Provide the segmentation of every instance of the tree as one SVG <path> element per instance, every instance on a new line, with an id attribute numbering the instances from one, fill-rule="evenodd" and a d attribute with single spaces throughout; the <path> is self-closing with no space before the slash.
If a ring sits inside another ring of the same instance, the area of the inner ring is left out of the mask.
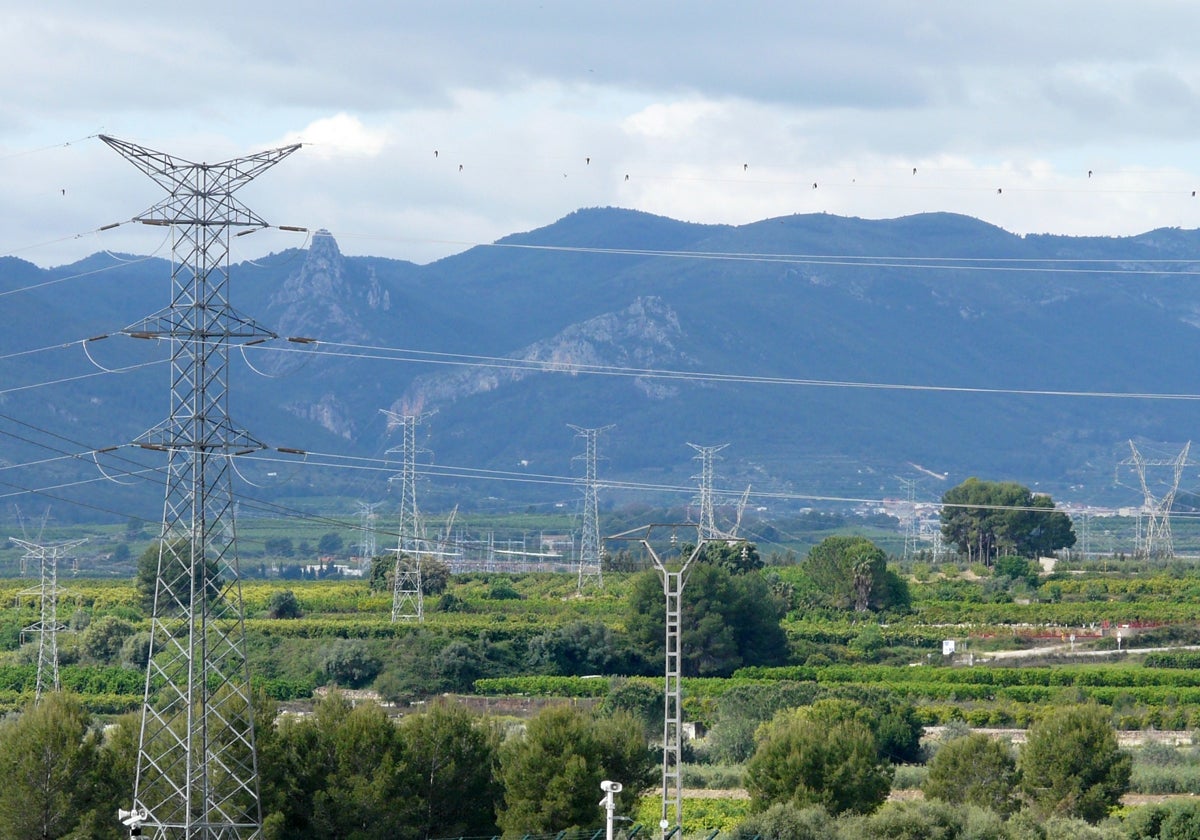
<path id="1" fill-rule="evenodd" d="M 628 673 L 626 666 L 631 655 L 621 639 L 609 628 L 599 622 L 575 621 L 547 631 L 532 638 L 528 644 L 527 665 L 533 672 L 567 676 Z"/>
<path id="2" fill-rule="evenodd" d="M 1018 758 L 1022 790 L 1042 815 L 1061 815 L 1081 818 L 1093 823 L 1103 818 L 1128 788 L 1132 762 L 1131 757 L 1119 749 L 1115 733 L 1106 712 L 1095 704 L 1057 708 L 1031 726 Z"/>
<path id="3" fill-rule="evenodd" d="M 380 672 L 381 662 L 366 642 L 360 639 L 339 639 L 321 649 L 321 666 L 329 680 L 337 685 L 349 688 L 360 688 L 370 682 Z"/>
<path id="4" fill-rule="evenodd" d="M 617 796 L 619 810 L 628 811 L 641 791 L 656 779 L 657 756 L 651 750 L 638 722 L 621 712 L 608 717 L 596 717 L 572 707 L 552 707 L 530 719 L 523 735 L 512 737 L 502 745 L 500 753 L 500 776 L 505 790 L 497 822 L 506 834 L 537 834 L 593 826 L 600 820 L 597 805 L 602 779 L 621 782 L 625 790 Z"/>
<path id="5" fill-rule="evenodd" d="M 852 536 L 834 536 L 827 538 L 810 550 L 802 565 L 806 575 L 828 606 L 859 611 L 903 608 L 908 606 L 908 588 L 886 566 L 887 555 L 866 537 Z"/>
<path id="6" fill-rule="evenodd" d="M 265 840 L 322 840 L 335 837 L 357 840 L 418 840 L 426 836 L 416 820 L 423 807 L 421 790 L 432 781 L 448 784 L 444 797 L 458 792 L 457 784 L 491 768 L 459 765 L 454 760 L 437 767 L 430 756 L 459 757 L 470 766 L 478 756 L 454 747 L 455 737 L 433 736 L 434 747 L 412 744 L 401 729 L 375 704 L 352 705 L 335 692 L 317 702 L 313 715 L 300 719 L 287 717 L 274 728 L 268 715 L 261 718 L 259 745 Z M 459 799 L 462 820 L 487 819 L 492 803 L 486 800 L 475 803 Z M 461 792 L 470 795 L 477 789 L 465 786 Z M 433 727 L 439 734 L 445 728 Z"/>
<path id="7" fill-rule="evenodd" d="M 745 768 L 745 784 L 757 811 L 775 804 L 789 802 L 798 806 L 821 805 L 834 815 L 846 812 L 869 813 L 879 806 L 888 796 L 892 774 L 891 765 L 880 756 L 876 736 L 865 719 L 866 710 L 857 704 L 838 700 L 821 700 L 811 706 L 781 711 L 759 730 L 757 749 Z"/>
<path id="8" fill-rule="evenodd" d="M 324 556 L 337 554 L 343 549 L 344 543 L 343 537 L 339 534 L 335 532 L 328 532 L 320 537 L 317 548 L 320 555 Z"/>
<path id="9" fill-rule="evenodd" d="M 435 595 L 444 592 L 450 581 L 450 565 L 434 557 L 424 555 L 421 562 L 421 590 L 424 595 Z M 373 591 L 392 591 L 396 562 L 395 553 L 374 556 L 371 560 L 368 576 L 368 590 Z"/>
<path id="10" fill-rule="evenodd" d="M 329 758 L 322 766 L 324 781 L 312 798 L 312 837 L 352 837 L 358 840 L 390 840 L 404 835 L 403 809 L 395 807 L 406 798 L 399 767 L 403 751 L 397 728 L 378 705 L 364 704 L 355 707 L 336 722 L 322 721 L 327 733 L 323 753 Z"/>
<path id="11" fill-rule="evenodd" d="M 303 613 L 295 593 L 291 589 L 272 592 L 268 599 L 267 606 L 268 617 L 275 619 L 293 619 L 301 617 Z"/>
<path id="12" fill-rule="evenodd" d="M 722 565 L 699 561 L 693 565 L 683 592 L 680 639 L 684 676 L 727 676 L 741 666 L 779 664 L 786 658 L 787 644 L 780 622 L 786 612 L 786 604 L 772 592 L 760 573 L 733 574 Z M 656 571 L 646 571 L 634 578 L 630 593 L 626 627 L 632 646 L 649 662 L 663 662 L 665 642 L 665 606 L 661 579 Z"/>
<path id="13" fill-rule="evenodd" d="M 292 539 L 287 536 L 283 537 L 267 538 L 264 543 L 264 549 L 266 553 L 271 556 L 290 558 L 295 555 L 295 551 Z"/>
<path id="14" fill-rule="evenodd" d="M 1013 482 L 986 482 L 972 477 L 943 494 L 941 519 L 943 536 L 971 560 L 988 564 L 1000 554 L 1009 553 L 1027 557 L 1035 557 L 1074 545 L 1076 540 L 1070 519 L 1066 514 L 1054 510 L 1054 502 L 1048 495 L 1032 493 L 1028 488 Z"/>
<path id="15" fill-rule="evenodd" d="M 717 702 L 717 719 L 709 738 L 714 759 L 722 763 L 741 764 L 751 757 L 755 748 L 755 732 L 761 724 L 771 719 L 779 710 L 810 704 L 816 697 L 817 687 L 816 683 L 772 682 L 768 684 L 738 685 L 724 692 Z M 661 710 L 662 701 L 659 695 L 658 704 Z"/>
<path id="16" fill-rule="evenodd" d="M 125 640 L 135 633 L 135 626 L 130 622 L 115 615 L 105 615 L 92 622 L 83 632 L 81 643 L 83 653 L 93 661 L 103 664 L 110 664 L 119 659 Z"/>
<path id="17" fill-rule="evenodd" d="M 708 541 L 703 546 L 699 561 L 721 566 L 734 574 L 742 574 L 762 570 L 763 564 L 755 544 L 750 542 Z M 684 553 L 690 553 L 690 548 L 684 545 Z"/>
<path id="18" fill-rule="evenodd" d="M 948 741 L 942 745 L 928 764 L 928 774 L 922 789 L 928 798 L 941 800 L 954 804 L 970 804 L 989 809 L 1001 815 L 1008 815 L 1015 809 L 1017 784 L 1016 762 L 1009 745 L 980 733 L 972 733 Z"/>
<path id="19" fill-rule="evenodd" d="M 172 544 L 174 550 L 168 550 L 164 544 L 159 542 L 152 543 L 138 558 L 135 583 L 141 604 L 147 615 L 153 611 L 158 579 L 162 578 L 172 592 L 179 594 L 187 590 L 188 568 L 191 564 L 191 547 L 187 540 L 178 540 Z M 197 589 L 203 590 L 210 599 L 218 596 L 222 583 L 216 561 L 210 558 L 203 564 L 197 564 L 192 571 Z M 159 605 L 162 616 L 179 609 L 180 604 L 164 603 Z"/>
<path id="20" fill-rule="evenodd" d="M 0 775 L 6 782 L 0 789 L 0 825 L 7 840 L 38 840 L 65 836 L 77 827 L 82 814 L 93 803 L 99 736 L 92 728 L 90 717 L 77 698 L 55 692 L 44 695 L 42 700 L 0 726 Z"/>
<path id="21" fill-rule="evenodd" d="M 418 838 L 457 836 L 490 836 L 496 834 L 495 812 L 501 798 L 501 790 L 497 777 L 500 734 L 496 727 L 456 703 L 435 703 L 427 713 L 405 717 L 400 726 L 400 736 L 405 748 L 401 772 L 410 786 L 414 808 L 405 820 L 406 829 Z"/>

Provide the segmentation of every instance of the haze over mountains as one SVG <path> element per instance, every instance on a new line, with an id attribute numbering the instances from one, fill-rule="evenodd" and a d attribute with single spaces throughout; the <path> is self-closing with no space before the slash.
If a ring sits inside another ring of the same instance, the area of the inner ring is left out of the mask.
<path id="1" fill-rule="evenodd" d="M 400 442 L 381 411 L 435 413 L 422 426 L 423 461 L 442 465 L 458 477 L 431 478 L 421 492 L 436 505 L 496 496 L 523 502 L 575 501 L 574 487 L 540 483 L 539 475 L 579 476 L 581 445 L 568 426 L 616 426 L 601 437 L 601 479 L 659 485 L 690 485 L 698 467 L 687 444 L 729 444 L 717 466 L 717 486 L 738 494 L 750 483 L 763 506 L 811 504 L 769 494 L 870 499 L 901 495 L 899 479 L 919 479 L 918 498 L 933 499 L 966 476 L 1019 481 L 1062 500 L 1127 505 L 1141 502 L 1122 461 L 1133 438 L 1151 451 L 1177 452 L 1200 424 L 1200 405 L 1189 399 L 1124 398 L 1117 394 L 1200 394 L 1194 358 L 1200 336 L 1200 231 L 1168 229 L 1126 238 L 1019 237 L 969 217 L 937 213 L 880 221 L 813 215 L 781 217 L 738 227 L 690 224 L 627 210 L 588 208 L 542 228 L 424 266 L 380 258 L 343 256 L 332 234 L 314 234 L 310 246 L 232 267 L 233 306 L 282 336 L 314 338 L 318 343 L 277 342 L 233 353 L 230 410 L 236 421 L 268 445 L 380 459 Z M 167 369 L 162 363 L 115 375 L 99 371 L 165 358 L 165 348 L 114 333 L 165 306 L 170 283 L 167 261 L 100 254 L 74 265 L 45 270 L 13 258 L 0 259 L 0 292 L 9 315 L 0 343 L 0 458 L 17 465 L 53 454 L 46 447 L 75 452 L 127 442 L 167 415 Z M 303 463 L 244 460 L 252 494 L 386 496 L 388 465 L 356 470 L 322 468 L 315 454 Z M 22 489 L 97 476 L 92 460 L 68 459 L 39 467 L 7 470 L 9 484 Z M 62 496 L 143 505 L 143 482 L 61 488 Z M 469 470 L 499 470 L 532 479 L 529 484 L 465 478 Z M 101 459 L 112 479 L 129 466 Z M 609 500 L 655 495 L 609 490 Z M 1190 468 L 1181 487 L 1195 490 L 1198 470 Z M 12 355 L 62 343 L 63 349 Z"/>

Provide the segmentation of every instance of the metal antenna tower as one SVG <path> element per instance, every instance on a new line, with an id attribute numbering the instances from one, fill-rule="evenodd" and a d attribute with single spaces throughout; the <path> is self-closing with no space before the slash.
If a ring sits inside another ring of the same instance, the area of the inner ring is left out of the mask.
<path id="1" fill-rule="evenodd" d="M 917 479 L 906 479 L 896 476 L 906 493 L 906 512 L 904 521 L 905 531 L 905 538 L 903 558 L 908 561 L 916 552 L 917 544 L 917 516 L 915 499 Z"/>
<path id="2" fill-rule="evenodd" d="M 365 503 L 360 501 L 358 505 L 360 517 L 360 530 L 362 534 L 360 545 L 361 554 L 369 562 L 376 554 L 377 549 L 374 523 L 377 519 L 376 511 L 384 502 Z"/>
<path id="3" fill-rule="evenodd" d="M 598 515 L 597 479 L 598 439 L 600 434 L 613 428 L 612 424 L 599 428 L 585 428 L 568 423 L 568 426 L 586 441 L 584 456 L 575 456 L 575 459 L 585 458 L 584 504 L 577 586 L 577 592 L 581 592 L 587 582 L 594 582 L 598 587 L 603 587 L 601 555 L 601 546 Z"/>
<path id="4" fill-rule="evenodd" d="M 402 456 L 402 472 L 397 476 L 401 481 L 401 496 L 393 587 L 392 623 L 404 618 L 423 621 L 422 554 L 425 549 L 424 530 L 416 499 L 416 428 L 419 422 L 433 415 L 400 414 L 383 410 L 388 417 L 390 428 L 399 425 L 402 430 L 402 445 L 387 450 L 388 455 L 399 451 Z"/>
<path id="5" fill-rule="evenodd" d="M 723 536 L 715 524 L 713 496 L 714 463 L 717 453 L 730 445 L 704 446 L 688 443 L 698 454 L 692 459 L 701 461 L 701 474 L 692 477 L 700 481 L 699 505 L 700 509 L 699 524 L 701 539 L 715 539 Z"/>
<path id="6" fill-rule="evenodd" d="M 233 525 L 231 458 L 266 447 L 235 426 L 229 416 L 228 356 L 231 343 L 256 343 L 276 336 L 231 308 L 228 292 L 231 227 L 245 234 L 270 225 L 237 199 L 233 193 L 301 147 L 296 144 L 214 164 L 196 163 L 103 135 L 101 139 L 166 190 L 169 196 L 132 220 L 172 229 L 171 303 L 166 309 L 123 331 L 132 337 L 168 340 L 171 356 L 170 417 L 138 438 L 141 447 L 168 452 L 167 478 L 132 810 L 126 823 L 158 840 L 204 838 L 227 840 L 262 837 L 262 818 L 248 668 L 245 655 L 243 609 Z"/>
<path id="7" fill-rule="evenodd" d="M 665 657 L 661 827 L 664 840 L 680 830 L 682 825 L 682 650 L 681 641 L 682 595 L 690 572 L 709 541 L 702 533 L 702 525 L 693 524 L 653 524 L 612 536 L 609 540 L 639 542 L 649 554 L 662 582 L 665 601 Z M 685 556 L 679 545 L 678 532 L 692 530 L 696 532 L 696 543 Z M 652 539 L 658 539 L 659 549 L 655 549 Z M 663 534 L 667 535 L 668 542 L 663 543 Z"/>
<path id="8" fill-rule="evenodd" d="M 21 633 L 38 634 L 38 656 L 35 695 L 35 700 L 40 700 L 45 691 L 60 689 L 57 632 L 68 629 L 58 619 L 57 607 L 59 597 L 65 592 L 58 584 L 58 560 L 71 549 L 87 541 L 83 538 L 49 545 L 42 545 L 22 539 L 9 538 L 15 543 L 25 549 L 27 558 L 39 562 L 39 586 L 19 592 L 20 596 L 37 596 L 39 601 L 39 620 L 23 629 Z"/>
<path id="9" fill-rule="evenodd" d="M 1174 556 L 1173 541 L 1170 520 L 1170 513 L 1184 469 L 1187 465 L 1190 448 L 1190 440 L 1175 458 L 1146 459 L 1130 439 L 1131 456 L 1119 464 L 1132 466 L 1137 474 L 1144 500 L 1141 512 L 1146 518 L 1145 528 L 1138 541 L 1138 550 L 1147 557 L 1169 558 Z M 1146 478 L 1146 467 L 1172 467 L 1174 477 L 1162 497 L 1155 497 Z"/>

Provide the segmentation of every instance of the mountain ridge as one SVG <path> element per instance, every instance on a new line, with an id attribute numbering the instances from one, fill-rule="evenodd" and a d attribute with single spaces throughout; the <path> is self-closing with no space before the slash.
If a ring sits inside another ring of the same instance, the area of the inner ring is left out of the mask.
<path id="1" fill-rule="evenodd" d="M 617 427 L 604 437 L 605 470 L 620 481 L 689 485 L 694 468 L 686 443 L 730 443 L 717 475 L 730 490 L 752 483 L 764 492 L 850 499 L 893 495 L 914 462 L 954 483 L 970 475 L 1013 480 L 1081 501 L 1141 502 L 1111 481 L 1127 439 L 1166 444 L 1190 440 L 1196 425 L 1188 400 L 1136 399 L 1115 395 L 1200 393 L 1188 356 L 1200 337 L 1200 302 L 1191 276 L 1200 269 L 1200 231 L 1167 228 L 1127 237 L 1019 236 L 977 219 L 940 212 L 878 221 L 809 213 L 735 225 L 701 225 L 619 208 L 583 208 L 537 230 L 516 233 L 426 265 L 342 254 L 333 235 L 321 230 L 305 251 L 288 250 L 231 268 L 234 306 L 282 335 L 316 339 L 316 346 L 279 342 L 230 354 L 237 374 L 230 409 L 241 423 L 270 444 L 380 459 L 395 445 L 380 410 L 439 410 L 424 433 L 439 462 L 486 470 L 528 469 L 569 477 L 576 443 L 567 424 Z M 168 277 L 162 260 L 101 254 L 47 271 L 14 258 L 0 259 L 0 291 L 55 283 L 8 297 L 15 325 L 0 339 L 0 356 L 64 341 L 63 355 L 0 359 L 6 381 L 32 383 L 82 375 L 70 342 L 115 331 L 162 307 Z M 159 420 L 149 406 L 165 406 L 163 372 L 151 368 L 116 377 L 93 375 L 75 384 L 0 394 L 5 413 L 98 446 L 132 438 Z M 367 479 L 330 476 L 278 491 L 369 495 Z M 116 338 L 95 349 L 105 367 L 146 359 L 148 351 Z M 460 480 L 428 488 L 433 497 L 495 492 Z M 504 490 L 526 499 L 546 490 L 511 485 Z"/>

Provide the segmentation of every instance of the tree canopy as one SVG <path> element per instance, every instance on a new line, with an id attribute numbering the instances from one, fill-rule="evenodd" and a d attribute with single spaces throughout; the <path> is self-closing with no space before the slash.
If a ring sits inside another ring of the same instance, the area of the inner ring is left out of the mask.
<path id="1" fill-rule="evenodd" d="M 1069 516 L 1054 509 L 1054 502 L 1049 495 L 1035 494 L 1028 488 L 1014 482 L 991 482 L 972 477 L 943 494 L 941 519 L 943 537 L 974 561 L 989 563 L 1002 554 L 1013 554 L 1026 557 L 1036 557 L 1075 545 L 1076 538 Z"/>
<path id="2" fill-rule="evenodd" d="M 641 790 L 650 785 L 655 777 L 657 757 L 649 748 L 641 727 L 631 716 L 619 712 L 610 717 L 594 716 L 571 707 L 557 707 L 544 710 L 529 721 L 523 736 L 508 739 L 501 747 L 501 774 L 504 790 L 503 802 L 498 811 L 498 823 L 505 832 L 518 835 L 592 826 L 598 821 L 597 801 L 602 779 L 622 782 L 625 791 L 617 795 L 620 808 L 627 810 Z"/>
<path id="3" fill-rule="evenodd" d="M 761 810 L 778 803 L 791 803 L 798 806 L 821 805 L 832 814 L 846 812 L 869 813 L 879 806 L 888 796 L 892 775 L 891 765 L 880 755 L 876 736 L 868 722 L 866 709 L 855 703 L 839 700 L 821 700 L 811 706 L 781 711 L 760 729 L 758 747 L 746 766 L 745 784 L 757 809 Z"/>
<path id="4" fill-rule="evenodd" d="M 781 664 L 786 659 L 787 641 L 780 622 L 786 612 L 786 603 L 773 593 L 761 574 L 754 572 L 735 573 L 723 562 L 724 554 L 718 556 L 718 562 L 708 562 L 703 553 L 693 565 L 683 591 L 680 630 L 683 674 L 687 676 L 727 676 L 741 666 Z M 665 640 L 665 612 L 663 587 L 657 571 L 646 571 L 635 578 L 630 594 L 626 626 L 630 641 L 648 662 L 663 662 Z"/>
<path id="5" fill-rule="evenodd" d="M 1035 806 L 1045 815 L 1064 815 L 1096 822 L 1106 816 L 1110 807 L 1117 806 L 1130 781 L 1132 761 L 1129 755 L 1121 751 L 1107 711 L 1095 704 L 1057 708 L 1030 728 L 1018 760 L 1022 788 Z"/>
<path id="6" fill-rule="evenodd" d="M 903 580 L 886 568 L 887 555 L 868 538 L 856 536 L 835 536 L 827 538 L 811 549 L 802 566 L 808 578 L 821 594 L 821 600 L 831 607 L 861 611 L 900 608 L 908 606 L 908 592 Z"/>
<path id="7" fill-rule="evenodd" d="M 1016 761 L 1010 746 L 983 733 L 972 733 L 948 741 L 941 746 L 928 764 L 928 774 L 922 789 L 927 797 L 957 804 L 969 804 L 987 808 L 1005 816 L 1014 810 L 1017 781 Z"/>

